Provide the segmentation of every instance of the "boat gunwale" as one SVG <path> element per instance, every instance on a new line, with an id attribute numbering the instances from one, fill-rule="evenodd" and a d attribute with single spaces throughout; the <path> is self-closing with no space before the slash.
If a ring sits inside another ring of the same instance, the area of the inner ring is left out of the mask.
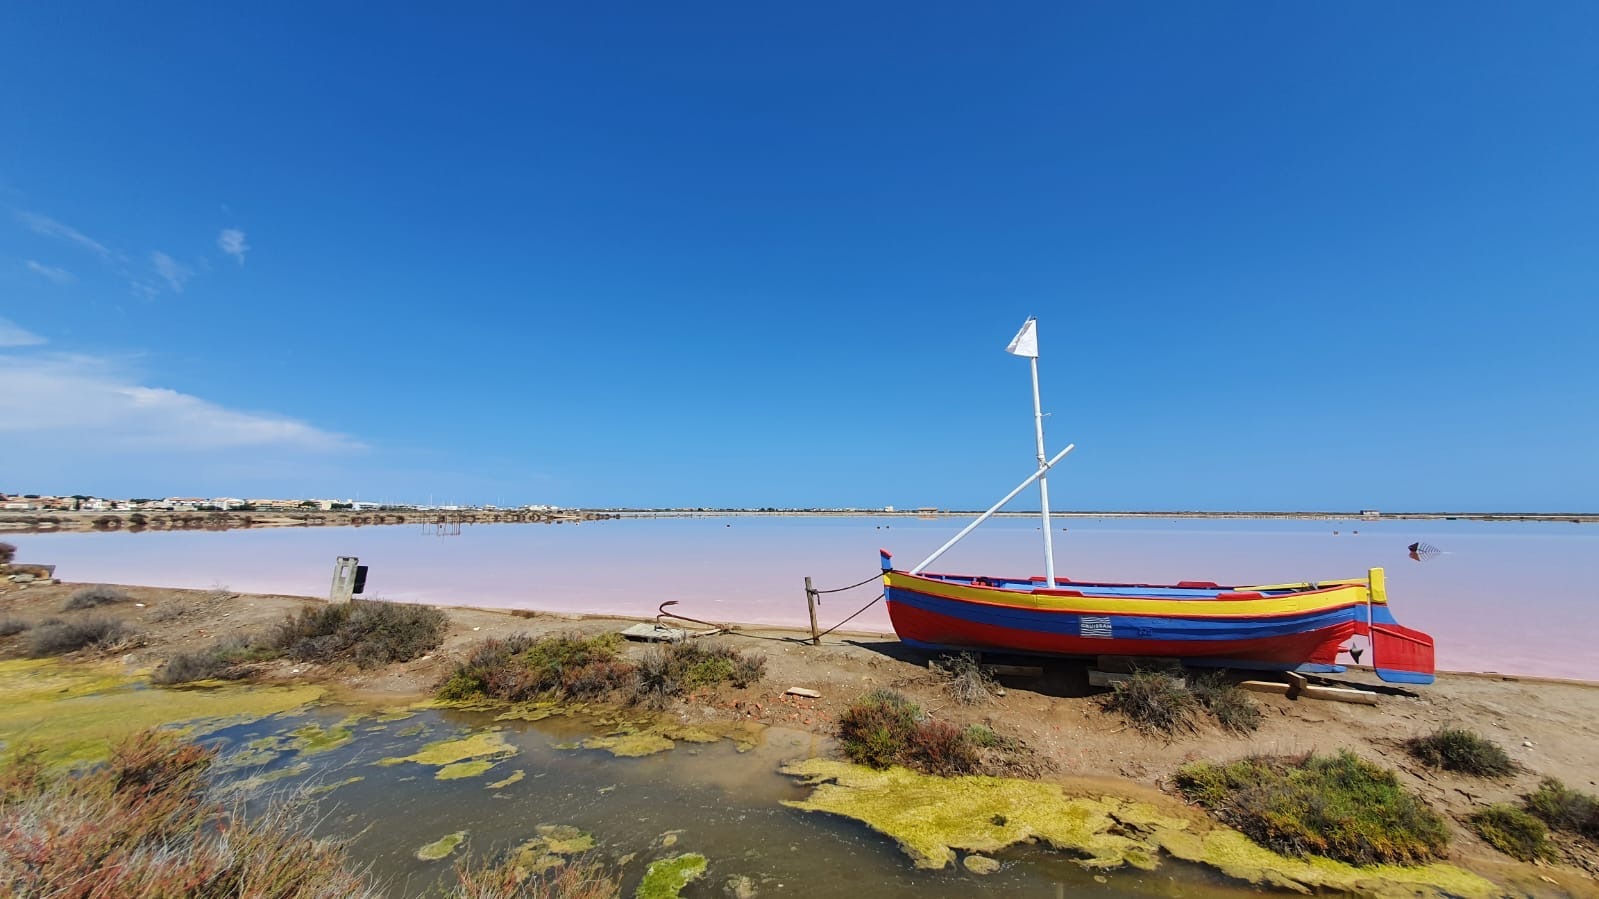
<path id="1" fill-rule="evenodd" d="M 1367 604 L 1370 591 L 1362 584 L 1342 584 L 1311 590 L 1273 595 L 1191 598 L 1086 595 L 1071 591 L 1039 589 L 1028 591 L 955 583 L 940 577 L 890 570 L 884 572 L 886 599 L 894 603 L 893 591 L 901 590 L 953 602 L 1065 615 L 1120 615 L 1202 620 L 1288 617 L 1339 610 L 1352 610 Z M 919 589 L 912 583 L 891 583 L 890 578 L 897 580 L 907 578 L 945 590 L 977 592 L 978 596 L 951 595 Z M 1332 599 L 1338 592 L 1354 592 L 1352 597 L 1338 601 L 1315 602 L 1317 598 Z M 1154 586 L 1150 585 L 1114 585 L 1119 586 Z"/>

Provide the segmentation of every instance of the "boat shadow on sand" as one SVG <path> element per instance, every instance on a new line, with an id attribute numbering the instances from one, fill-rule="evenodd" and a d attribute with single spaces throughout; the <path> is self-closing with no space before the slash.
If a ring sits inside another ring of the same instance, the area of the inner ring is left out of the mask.
<path id="1" fill-rule="evenodd" d="M 1105 664 L 1102 660 L 1090 657 L 1058 657 L 982 652 L 979 660 L 1004 688 L 1023 690 L 1059 698 L 1084 698 L 1104 694 L 1112 688 L 1092 683 L 1089 673 Z M 1402 686 L 1382 682 L 1371 670 L 1355 668 L 1339 676 L 1304 675 L 1304 681 L 1310 685 L 1356 690 L 1384 697 L 1419 698 L 1420 694 Z M 872 652 L 893 660 L 925 668 L 932 662 L 955 655 L 914 648 L 895 640 L 846 640 L 847 644 Z M 1288 683 L 1288 676 L 1285 672 L 1230 669 L 1229 674 L 1232 680 L 1251 680 Z M 1149 660 L 1152 670 L 1179 670 L 1192 675 L 1215 669 L 1175 666 L 1175 660 Z M 1138 660 L 1119 659 L 1110 666 L 1117 673 L 1139 667 Z"/>

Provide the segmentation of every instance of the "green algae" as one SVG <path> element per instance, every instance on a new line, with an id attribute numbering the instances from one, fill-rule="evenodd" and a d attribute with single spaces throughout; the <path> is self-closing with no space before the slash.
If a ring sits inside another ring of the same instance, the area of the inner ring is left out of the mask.
<path id="1" fill-rule="evenodd" d="M 673 749 L 676 745 L 673 741 L 656 733 L 643 731 L 623 733 L 585 739 L 581 743 L 582 748 L 607 751 L 618 757 L 642 757 Z"/>
<path id="2" fill-rule="evenodd" d="M 1165 813 L 1151 803 L 1113 797 L 1070 797 L 1058 785 L 989 776 L 933 777 L 898 768 L 878 771 L 837 761 L 812 759 L 783 766 L 782 772 L 803 778 L 815 788 L 809 798 L 784 805 L 853 818 L 895 840 L 920 868 L 942 868 L 955 861 L 956 852 L 991 853 L 1019 843 L 1038 842 L 1076 854 L 1084 867 L 1107 869 L 1125 865 L 1147 869 L 1157 867 L 1161 853 L 1213 867 L 1234 878 L 1301 892 L 1340 890 L 1375 896 L 1443 895 L 1479 898 L 1498 894 L 1492 882 L 1452 865 L 1357 867 L 1328 859 L 1284 857 L 1259 846 L 1234 830 L 1186 817 L 1180 812 Z"/>
<path id="3" fill-rule="evenodd" d="M 403 728 L 395 732 L 396 736 L 405 738 L 422 735 L 428 729 L 426 724 L 422 722 L 417 723 Z"/>
<path id="4" fill-rule="evenodd" d="M 516 783 L 524 779 L 526 775 L 525 770 L 516 770 L 504 779 L 487 784 L 485 788 L 492 789 L 500 789 Z"/>
<path id="5" fill-rule="evenodd" d="M 968 854 L 962 861 L 963 867 L 971 873 L 982 875 L 992 874 L 1000 870 L 1001 864 L 996 860 L 979 854 Z"/>
<path id="6" fill-rule="evenodd" d="M 495 716 L 495 720 L 500 721 L 518 720 L 532 722 L 540 721 L 561 714 L 568 713 L 568 710 L 562 709 L 557 703 L 545 701 L 516 703 L 507 708 Z"/>
<path id="7" fill-rule="evenodd" d="M 450 855 L 467 837 L 468 831 L 462 830 L 447 835 L 434 842 L 425 845 L 416 850 L 415 854 L 418 859 L 425 861 L 434 861 L 442 859 Z"/>
<path id="8" fill-rule="evenodd" d="M 0 741 L 8 752 L 24 744 L 40 747 L 49 763 L 64 765 L 92 763 L 105 758 L 112 743 L 146 728 L 184 724 L 191 733 L 200 734 L 302 708 L 324 696 L 321 686 L 266 686 L 244 685 L 173 689 L 151 687 L 144 677 L 125 675 L 113 664 L 81 665 L 46 659 L 0 661 Z"/>
<path id="9" fill-rule="evenodd" d="M 310 755 L 328 751 L 341 747 L 353 740 L 353 731 L 342 723 L 329 728 L 324 728 L 315 723 L 308 724 L 291 732 L 294 741 L 292 745 L 302 755 Z"/>
<path id="10" fill-rule="evenodd" d="M 635 892 L 636 899 L 677 899 L 682 889 L 705 874 L 708 864 L 706 857 L 696 853 L 687 853 L 681 855 L 657 860 L 650 864 Z"/>
<path id="11" fill-rule="evenodd" d="M 315 797 L 326 795 L 344 786 L 350 785 L 365 780 L 364 776 L 352 776 L 340 781 L 329 784 L 324 784 L 309 788 L 305 791 L 306 795 Z"/>
<path id="12" fill-rule="evenodd" d="M 280 780 L 306 774 L 313 768 L 309 762 L 302 761 L 282 768 L 254 775 L 231 783 L 222 788 L 223 793 L 248 793 L 256 791 L 267 785 Z"/>
<path id="13" fill-rule="evenodd" d="M 541 873 L 564 864 L 570 856 L 590 851 L 597 845 L 593 836 L 571 826 L 542 824 L 536 827 L 537 836 L 517 846 L 511 856 L 515 868 L 534 874 Z"/>
<path id="14" fill-rule="evenodd" d="M 375 763 L 381 765 L 393 765 L 409 762 L 441 767 L 473 759 L 502 759 L 516 755 L 519 751 L 506 741 L 503 733 L 499 731 L 483 731 L 461 738 L 442 740 L 427 744 L 415 753 L 407 756 L 385 758 Z"/>
<path id="15" fill-rule="evenodd" d="M 440 768 L 435 775 L 435 779 L 440 781 L 470 778 L 480 776 L 494 766 L 495 762 L 486 760 L 474 760 L 448 764 Z"/>
<path id="16" fill-rule="evenodd" d="M 550 852 L 560 855 L 572 855 L 592 850 L 596 846 L 594 837 L 574 827 L 565 825 L 539 825 L 536 829 Z"/>

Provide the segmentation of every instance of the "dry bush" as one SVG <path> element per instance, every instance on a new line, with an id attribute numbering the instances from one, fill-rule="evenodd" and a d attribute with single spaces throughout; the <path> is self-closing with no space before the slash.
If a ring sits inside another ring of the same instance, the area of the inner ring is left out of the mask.
<path id="1" fill-rule="evenodd" d="M 1133 674 L 1128 680 L 1116 683 L 1110 693 L 1099 700 L 1102 709 L 1119 713 L 1138 730 L 1144 734 L 1171 737 L 1181 732 L 1192 732 L 1196 730 L 1194 715 L 1197 705 L 1195 697 L 1182 685 L 1166 674 L 1149 671 L 1140 671 Z"/>
<path id="2" fill-rule="evenodd" d="M 25 621 L 17 618 L 7 617 L 0 620 L 0 637 L 9 637 L 28 630 L 32 625 Z"/>
<path id="3" fill-rule="evenodd" d="M 109 605 L 127 603 L 131 599 L 122 589 L 108 585 L 93 585 L 76 590 L 62 607 L 62 611 L 75 611 Z"/>
<path id="4" fill-rule="evenodd" d="M 372 600 L 354 600 L 350 602 L 308 607 L 284 621 L 264 642 L 296 660 L 326 663 L 351 660 L 360 668 L 370 668 L 413 659 L 441 645 L 449 620 L 446 613 L 430 606 Z"/>
<path id="5" fill-rule="evenodd" d="M 621 873 L 601 862 L 585 857 L 572 859 L 550 871 L 531 873 L 517 866 L 512 858 L 508 856 L 491 863 L 481 864 L 469 858 L 458 863 L 455 869 L 457 883 L 447 895 L 448 899 L 616 899 L 621 896 Z"/>
<path id="6" fill-rule="evenodd" d="M 978 656 L 972 653 L 960 653 L 932 663 L 933 669 L 945 678 L 944 689 L 949 696 L 961 705 L 976 705 L 990 703 L 999 695 L 1000 689 L 996 680 L 981 664 Z"/>
<path id="7" fill-rule="evenodd" d="M 168 685 L 205 680 L 239 680 L 249 675 L 252 664 L 277 658 L 280 654 L 275 648 L 260 644 L 246 634 L 223 639 L 202 650 L 192 653 L 179 653 L 170 657 L 150 678 L 154 684 Z"/>
<path id="8" fill-rule="evenodd" d="M 0 542 L 0 566 L 8 565 L 14 560 L 16 552 L 16 546 L 10 543 Z"/>
<path id="9" fill-rule="evenodd" d="M 163 623 L 180 619 L 197 611 L 197 607 L 191 603 L 174 600 L 160 604 L 151 609 L 145 616 L 147 620 L 153 623 Z"/>
<path id="10" fill-rule="evenodd" d="M 1251 733 L 1259 728 L 1262 718 L 1258 704 L 1222 671 L 1209 671 L 1192 679 L 1191 691 L 1200 704 L 1212 715 L 1223 729 L 1238 734 Z"/>
<path id="11" fill-rule="evenodd" d="M 21 751 L 0 775 L 0 892 L 43 899 L 138 896 L 208 899 L 248 896 L 264 899 L 337 899 L 378 895 L 363 873 L 352 868 L 339 844 L 310 837 L 309 823 L 280 805 L 247 817 L 205 798 L 213 752 L 164 731 L 145 731 L 117 744 L 105 766 L 63 773 L 45 766 L 37 752 Z"/>
<path id="12" fill-rule="evenodd" d="M 180 653 L 170 657 L 153 679 L 156 683 L 173 684 L 206 679 L 236 679 L 248 675 L 248 665 L 288 656 L 298 660 L 325 663 L 351 662 L 364 669 L 415 658 L 441 645 L 449 621 L 447 614 L 433 607 L 380 601 L 357 601 L 306 608 L 265 633 L 228 637 L 196 653 Z"/>
<path id="13" fill-rule="evenodd" d="M 35 627 L 28 635 L 28 656 L 35 658 L 62 655 L 88 648 L 106 648 L 130 637 L 131 633 L 122 623 L 112 619 L 91 618 L 72 622 L 63 622 L 52 619 Z"/>

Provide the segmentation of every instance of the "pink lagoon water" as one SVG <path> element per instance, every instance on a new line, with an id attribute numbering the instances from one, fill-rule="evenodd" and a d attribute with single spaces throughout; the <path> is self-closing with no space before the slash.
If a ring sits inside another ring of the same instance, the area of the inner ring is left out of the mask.
<path id="1" fill-rule="evenodd" d="M 648 617 L 662 601 L 678 600 L 673 610 L 698 619 L 753 624 L 807 625 L 802 579 L 809 574 L 819 589 L 847 585 L 873 575 L 879 546 L 891 551 L 902 568 L 912 566 L 954 534 L 965 520 L 886 517 L 751 517 L 617 519 L 577 525 L 467 525 L 460 536 L 438 537 L 412 526 L 12 536 L 22 560 L 57 564 L 63 580 L 197 588 L 224 585 L 235 591 L 326 596 L 336 555 L 352 555 L 371 566 L 367 595 L 406 601 Z M 1180 580 L 1257 583 L 1361 577 L 1370 566 L 1387 569 L 1391 604 L 1401 623 L 1435 635 L 1439 668 L 1599 680 L 1599 526 L 1539 523 L 1105 519 L 1060 519 L 1054 530 L 1058 574 L 1081 580 L 1170 583 Z M 1037 519 L 1005 518 L 988 522 L 932 566 L 934 570 L 1022 577 L 1042 573 L 1041 536 Z M 828 627 L 869 602 L 880 590 L 874 583 L 824 598 L 819 619 Z M 851 631 L 891 631 L 880 603 L 849 623 Z M 1407 546 L 1420 540 L 1445 552 L 1419 564 L 1407 557 Z"/>

